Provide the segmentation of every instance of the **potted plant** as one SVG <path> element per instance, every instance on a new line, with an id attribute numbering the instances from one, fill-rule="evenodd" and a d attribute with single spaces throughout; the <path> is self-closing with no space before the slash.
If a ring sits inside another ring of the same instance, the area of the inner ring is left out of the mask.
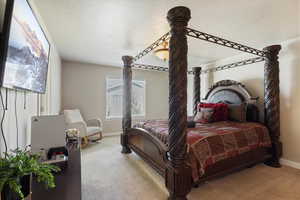
<path id="1" fill-rule="evenodd" d="M 38 182 L 43 182 L 47 188 L 55 188 L 55 179 L 53 173 L 60 171 L 58 167 L 51 165 L 43 163 L 40 160 L 41 156 L 38 154 L 32 154 L 27 149 L 23 150 L 18 149 L 4 154 L 4 158 L 0 158 L 0 184 L 1 200 L 15 200 L 24 199 L 30 192 L 30 180 L 32 175 L 36 178 Z"/>

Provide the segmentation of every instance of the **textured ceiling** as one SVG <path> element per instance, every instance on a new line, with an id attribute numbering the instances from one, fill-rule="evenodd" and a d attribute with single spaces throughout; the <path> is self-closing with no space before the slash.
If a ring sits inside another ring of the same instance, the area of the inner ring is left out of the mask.
<path id="1" fill-rule="evenodd" d="M 135 55 L 170 29 L 166 19 L 166 14 L 169 9 L 179 5 L 186 6 L 191 9 L 192 17 L 189 27 L 244 44 L 252 47 L 259 48 L 299 36 L 299 17 L 300 5 L 299 0 L 212 0 L 208 1 L 202 0 L 174 0 L 170 1 L 154 0 L 34 0 L 54 40 L 63 59 L 68 60 L 116 66 L 122 66 L 121 55 Z M 217 60 L 238 54 L 240 52 L 223 47 L 214 45 L 207 42 L 189 38 L 189 67 Z M 141 63 L 167 65 L 151 54 L 139 61 Z"/>

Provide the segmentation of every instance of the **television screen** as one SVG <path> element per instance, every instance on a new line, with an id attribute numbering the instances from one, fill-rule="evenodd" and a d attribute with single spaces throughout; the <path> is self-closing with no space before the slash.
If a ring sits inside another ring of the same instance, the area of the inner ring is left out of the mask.
<path id="1" fill-rule="evenodd" d="M 3 22 L 4 24 L 4 19 L 5 7 L 6 1 L 4 0 L 0 0 L 0 32 L 2 32 Z"/>
<path id="2" fill-rule="evenodd" d="M 46 84 L 48 68 L 50 45 L 42 29 L 27 0 L 15 0 L 11 20 L 7 52 L 6 60 L 4 64 L 4 73 L 2 87 L 15 88 L 28 90 L 40 93 L 44 93 L 46 88 Z"/>

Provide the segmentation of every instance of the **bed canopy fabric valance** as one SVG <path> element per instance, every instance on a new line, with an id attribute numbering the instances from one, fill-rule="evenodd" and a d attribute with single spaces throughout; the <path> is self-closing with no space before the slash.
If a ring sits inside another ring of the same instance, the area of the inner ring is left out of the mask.
<path id="1" fill-rule="evenodd" d="M 272 152 L 273 158 L 270 164 L 274 166 L 279 166 L 279 159 L 282 153 L 282 146 L 279 140 L 280 134 L 280 121 L 279 80 L 279 67 L 278 56 L 281 46 L 277 45 L 269 46 L 261 50 L 253 48 L 215 36 L 192 29 L 187 27 L 191 16 L 190 9 L 181 6 L 173 8 L 168 12 L 167 17 L 171 30 L 141 52 L 136 57 L 126 56 L 122 57 L 124 63 L 123 76 L 124 83 L 123 114 L 123 123 L 122 121 L 123 132 L 121 136 L 122 153 L 130 153 L 131 151 L 128 145 L 127 133 L 131 126 L 131 96 L 132 68 L 155 70 L 169 73 L 169 129 L 167 158 L 169 163 L 166 170 L 166 185 L 170 194 L 170 199 L 185 199 L 191 188 L 191 182 L 187 173 L 191 173 L 184 161 L 187 153 L 186 133 L 187 123 L 187 75 L 190 74 L 194 75 L 194 112 L 196 112 L 197 105 L 200 100 L 200 75 L 206 73 L 218 71 L 246 65 L 259 62 L 265 61 L 264 70 L 264 101 L 265 123 L 270 132 L 272 143 Z M 187 36 L 202 40 L 258 56 L 254 58 L 249 59 L 214 68 L 208 69 L 202 71 L 200 67 L 196 67 L 189 72 L 187 58 L 188 49 Z M 158 66 L 139 64 L 136 63 L 139 59 L 146 55 L 167 40 L 169 41 L 169 68 Z"/>

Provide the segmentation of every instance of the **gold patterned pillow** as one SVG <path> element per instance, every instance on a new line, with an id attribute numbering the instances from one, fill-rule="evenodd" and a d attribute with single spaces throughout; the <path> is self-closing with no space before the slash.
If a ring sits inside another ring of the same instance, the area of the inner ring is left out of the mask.
<path id="1" fill-rule="evenodd" d="M 246 122 L 246 118 L 247 104 L 245 103 L 241 103 L 243 104 L 230 104 L 228 105 L 229 115 L 229 120 L 241 122 Z"/>
<path id="2" fill-rule="evenodd" d="M 194 121 L 197 123 L 211 123 L 213 120 L 214 109 L 212 108 L 201 108 L 200 111 L 199 110 L 194 118 Z"/>

